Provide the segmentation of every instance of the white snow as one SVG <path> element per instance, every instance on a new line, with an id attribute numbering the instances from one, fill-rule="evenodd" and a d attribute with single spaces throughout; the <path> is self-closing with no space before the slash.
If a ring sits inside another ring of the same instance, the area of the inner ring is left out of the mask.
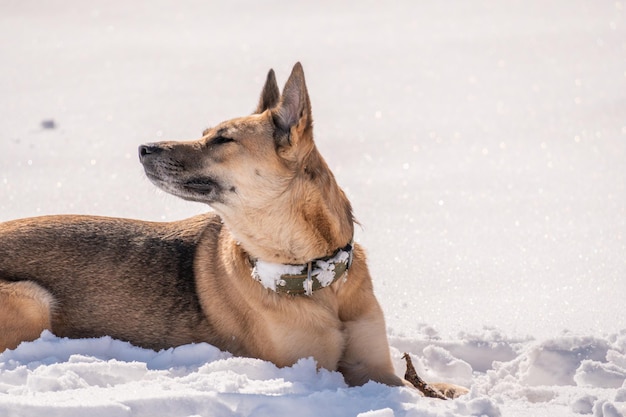
<path id="1" fill-rule="evenodd" d="M 454 401 L 427 400 L 404 388 L 390 388 L 374 383 L 348 389 L 337 372 L 319 371 L 309 358 L 283 370 L 259 360 L 237 358 L 202 343 L 154 353 L 112 339 L 64 340 L 50 334 L 0 355 L 0 416 L 358 416 L 588 416 L 609 417 L 626 415 L 626 163 L 626 3 L 622 0 L 387 2 L 349 1 L 288 2 L 283 0 L 226 2 L 166 1 L 4 1 L 0 8 L 0 220 L 54 213 L 84 213 L 156 220 L 179 219 L 208 209 L 161 193 L 144 176 L 136 157 L 136 145 L 156 140 L 197 138 L 205 127 L 253 110 L 268 68 L 274 67 L 282 84 L 295 61 L 303 62 L 313 107 L 317 144 L 350 198 L 362 227 L 355 238 L 367 249 L 376 292 L 385 312 L 394 363 L 400 375 L 405 371 L 401 353 L 410 352 L 419 373 L 427 379 L 469 385 L 471 394 Z"/>

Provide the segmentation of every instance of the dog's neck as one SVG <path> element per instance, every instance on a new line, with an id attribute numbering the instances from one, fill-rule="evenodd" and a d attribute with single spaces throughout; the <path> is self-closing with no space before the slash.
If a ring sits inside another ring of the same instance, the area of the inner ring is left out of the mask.
<path id="1" fill-rule="evenodd" d="M 290 183 L 287 190 L 264 207 L 256 208 L 246 208 L 245 213 L 237 213 L 237 216 L 222 215 L 226 224 L 235 238 L 241 246 L 252 258 L 276 264 L 306 264 L 312 260 L 327 257 L 344 247 L 352 240 L 354 231 L 354 219 L 349 201 L 337 184 L 334 177 L 317 150 L 313 150 Z"/>

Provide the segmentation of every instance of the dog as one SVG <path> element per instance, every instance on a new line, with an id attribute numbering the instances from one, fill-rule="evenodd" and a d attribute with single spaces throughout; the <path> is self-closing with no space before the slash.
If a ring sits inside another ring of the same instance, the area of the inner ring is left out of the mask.
<path id="1" fill-rule="evenodd" d="M 363 248 L 353 242 L 355 220 L 350 203 L 314 144 L 311 105 L 301 64 L 296 63 L 281 94 L 273 70 L 268 73 L 256 110 L 249 116 L 232 119 L 204 131 L 200 140 L 151 143 L 139 146 L 139 158 L 150 181 L 163 190 L 184 199 L 208 204 L 215 211 L 184 220 L 162 223 L 126 219 L 76 215 L 48 216 L 10 221 L 0 224 L 0 351 L 14 348 L 22 341 L 34 340 L 46 329 L 61 337 L 88 338 L 106 335 L 155 350 L 204 341 L 235 355 L 269 360 L 280 367 L 293 365 L 300 358 L 313 357 L 320 367 L 341 372 L 349 386 L 359 386 L 371 380 L 393 386 L 411 385 L 394 373 L 382 310 L 375 296 Z M 462 387 L 441 386 L 451 396 L 466 392 Z"/>

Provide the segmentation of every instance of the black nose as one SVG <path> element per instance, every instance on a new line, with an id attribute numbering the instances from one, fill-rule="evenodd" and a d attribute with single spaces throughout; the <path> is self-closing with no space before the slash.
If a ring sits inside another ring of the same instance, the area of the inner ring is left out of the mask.
<path id="1" fill-rule="evenodd" d="M 162 148 L 155 144 L 147 144 L 143 145 L 140 145 L 138 149 L 139 157 L 140 160 L 142 160 L 148 156 L 148 155 L 157 154 L 161 152 Z"/>

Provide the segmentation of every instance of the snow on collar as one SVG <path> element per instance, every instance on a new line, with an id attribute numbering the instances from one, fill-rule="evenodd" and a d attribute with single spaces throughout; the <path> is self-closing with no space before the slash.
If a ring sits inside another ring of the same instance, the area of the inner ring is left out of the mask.
<path id="1" fill-rule="evenodd" d="M 259 260 L 254 261 L 254 266 L 251 276 L 265 287 L 279 293 L 285 293 L 295 295 L 305 295 L 310 296 L 315 291 L 329 286 L 343 277 L 347 277 L 347 272 L 351 265 L 353 257 L 353 241 L 339 249 L 332 255 L 328 257 L 315 259 L 305 264 L 300 265 L 280 264 L 272 263 Z"/>

